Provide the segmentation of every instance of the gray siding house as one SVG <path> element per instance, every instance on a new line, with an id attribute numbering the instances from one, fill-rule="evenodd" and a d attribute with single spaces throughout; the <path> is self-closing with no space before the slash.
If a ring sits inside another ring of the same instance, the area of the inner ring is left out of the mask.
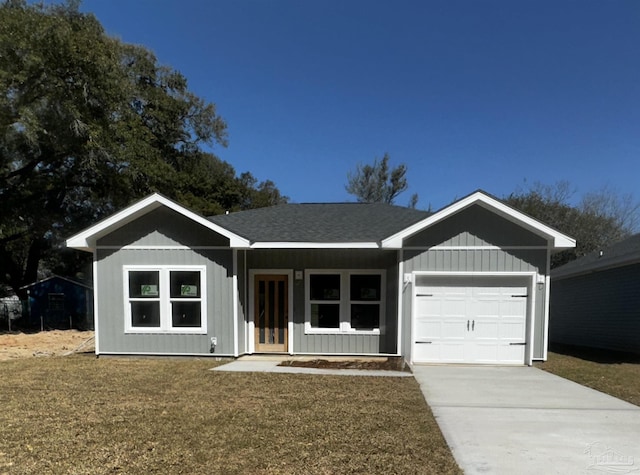
<path id="1" fill-rule="evenodd" d="M 640 234 L 636 234 L 605 249 L 592 253 L 556 269 L 552 273 L 552 296 L 550 337 L 552 343 L 558 343 L 629 352 L 640 353 Z"/>
<path id="2" fill-rule="evenodd" d="M 409 364 L 428 362 L 496 364 L 527 364 L 546 359 L 549 299 L 549 265 L 551 252 L 576 246 L 574 240 L 520 212 L 480 190 L 435 213 L 381 204 L 346 203 L 290 204 L 205 218 L 156 193 L 68 239 L 67 246 L 93 253 L 95 304 L 96 354 L 233 356 L 257 353 L 402 356 Z"/>

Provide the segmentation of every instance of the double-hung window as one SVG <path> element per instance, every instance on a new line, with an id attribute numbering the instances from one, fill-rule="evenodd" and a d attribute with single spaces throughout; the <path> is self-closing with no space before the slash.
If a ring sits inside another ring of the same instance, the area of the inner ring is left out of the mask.
<path id="1" fill-rule="evenodd" d="M 306 308 L 305 331 L 309 333 L 335 333 L 352 332 L 377 334 L 380 330 L 381 321 L 384 314 L 384 301 L 383 294 L 385 273 L 381 270 L 307 270 L 306 275 Z"/>
<path id="2" fill-rule="evenodd" d="M 167 267 L 163 266 L 126 266 L 124 270 L 125 304 L 125 331 L 131 333 L 206 333 L 206 301 L 205 297 L 206 275 L 204 266 Z"/>

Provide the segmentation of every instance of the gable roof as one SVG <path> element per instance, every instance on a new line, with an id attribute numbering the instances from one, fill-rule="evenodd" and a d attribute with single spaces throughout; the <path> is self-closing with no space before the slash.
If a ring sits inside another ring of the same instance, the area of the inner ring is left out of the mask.
<path id="1" fill-rule="evenodd" d="M 401 248 L 403 240 L 414 235 L 435 224 L 473 205 L 478 205 L 490 210 L 502 217 L 546 239 L 553 250 L 558 250 L 574 248 L 577 243 L 574 239 L 550 227 L 481 190 L 479 190 L 447 206 L 422 220 L 382 241 L 382 247 Z"/>
<path id="2" fill-rule="evenodd" d="M 161 206 L 165 206 L 215 232 L 229 238 L 231 247 L 249 247 L 249 241 L 223 228 L 167 198 L 157 193 L 155 193 L 108 217 L 66 240 L 66 245 L 71 248 L 88 251 L 94 251 L 98 239 L 114 231 Z"/>
<path id="3" fill-rule="evenodd" d="M 629 237 L 601 250 L 595 251 L 555 269 L 551 273 L 552 278 L 557 279 L 618 267 L 634 264 L 640 262 L 640 233 Z"/>
<path id="4" fill-rule="evenodd" d="M 68 239 L 66 243 L 68 247 L 93 252 L 99 239 L 161 206 L 165 206 L 193 221 L 229 239 L 229 245 L 233 248 L 375 248 L 400 249 L 405 239 L 473 205 L 479 205 L 528 230 L 545 238 L 553 250 L 565 249 L 575 247 L 575 240 L 515 209 L 482 191 L 478 191 L 434 213 L 380 203 L 328 203 L 288 204 L 233 213 L 205 218 L 157 193 L 151 195 L 116 213 Z"/>
<path id="5" fill-rule="evenodd" d="M 269 247 L 305 248 L 330 247 L 351 247 L 378 248 L 382 240 L 429 216 L 428 212 L 381 203 L 307 203 L 305 204 L 287 204 L 209 217 L 211 221 L 251 241 L 251 248 Z"/>

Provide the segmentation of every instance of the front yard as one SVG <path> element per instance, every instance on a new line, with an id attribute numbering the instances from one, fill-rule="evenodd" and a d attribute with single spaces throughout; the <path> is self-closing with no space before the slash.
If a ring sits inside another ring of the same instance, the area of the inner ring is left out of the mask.
<path id="1" fill-rule="evenodd" d="M 225 373 L 208 371 L 216 363 L 210 360 L 186 359 L 123 359 L 74 356 L 0 362 L 0 474 L 125 474 L 276 473 L 282 474 L 385 473 L 460 473 L 416 382 L 411 378 L 387 378 L 251 373 Z"/>
<path id="2" fill-rule="evenodd" d="M 609 351 L 570 347 L 558 348 L 561 352 L 549 352 L 548 362 L 535 364 L 539 368 L 629 402 L 636 405 L 640 406 L 640 356 L 627 355 Z"/>

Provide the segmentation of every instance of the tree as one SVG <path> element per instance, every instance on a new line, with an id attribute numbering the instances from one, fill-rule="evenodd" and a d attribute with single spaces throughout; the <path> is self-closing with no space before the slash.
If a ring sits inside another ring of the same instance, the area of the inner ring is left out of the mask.
<path id="1" fill-rule="evenodd" d="M 249 172 L 245 172 L 240 175 L 239 179 L 241 186 L 240 209 L 244 210 L 247 209 L 264 207 L 284 204 L 288 202 L 288 197 L 282 195 L 274 183 L 270 180 L 263 181 L 259 183 L 257 179 Z"/>
<path id="2" fill-rule="evenodd" d="M 527 189 L 517 191 L 504 198 L 506 202 L 537 219 L 576 239 L 576 248 L 562 252 L 552 256 L 551 267 L 556 267 L 582 256 L 605 247 L 630 235 L 637 226 L 640 203 L 634 202 L 630 195 L 621 195 L 606 186 L 595 192 L 585 193 L 575 206 L 570 204 L 575 192 L 567 181 L 560 181 L 553 185 L 535 183 Z"/>
<path id="3" fill-rule="evenodd" d="M 348 193 L 356 196 L 359 202 L 380 202 L 392 204 L 397 196 L 408 189 L 408 185 L 406 177 L 407 168 L 405 164 L 401 164 L 391 169 L 389 167 L 389 156 L 386 152 L 381 160 L 375 159 L 373 165 L 365 164 L 358 164 L 355 172 L 348 172 L 348 183 L 345 187 Z M 410 207 L 415 207 L 419 198 L 416 193 L 411 198 L 409 203 Z"/>
<path id="4" fill-rule="evenodd" d="M 227 138 L 226 124 L 214 107 L 189 91 L 186 78 L 176 70 L 159 65 L 153 54 L 144 47 L 127 44 L 108 36 L 94 15 L 79 13 L 78 2 L 70 1 L 61 5 L 29 4 L 23 0 L 9 0 L 0 4 L 0 270 L 0 283 L 7 283 L 20 295 L 22 286 L 37 279 L 43 260 L 50 260 L 49 267 L 72 273 L 71 268 L 81 266 L 80 259 L 59 258 L 63 240 L 80 229 L 154 191 L 158 191 L 204 214 L 213 214 L 255 203 L 241 203 L 243 196 L 260 190 L 244 190 L 246 184 L 229 164 L 202 150 L 203 144 L 225 146 Z"/>

